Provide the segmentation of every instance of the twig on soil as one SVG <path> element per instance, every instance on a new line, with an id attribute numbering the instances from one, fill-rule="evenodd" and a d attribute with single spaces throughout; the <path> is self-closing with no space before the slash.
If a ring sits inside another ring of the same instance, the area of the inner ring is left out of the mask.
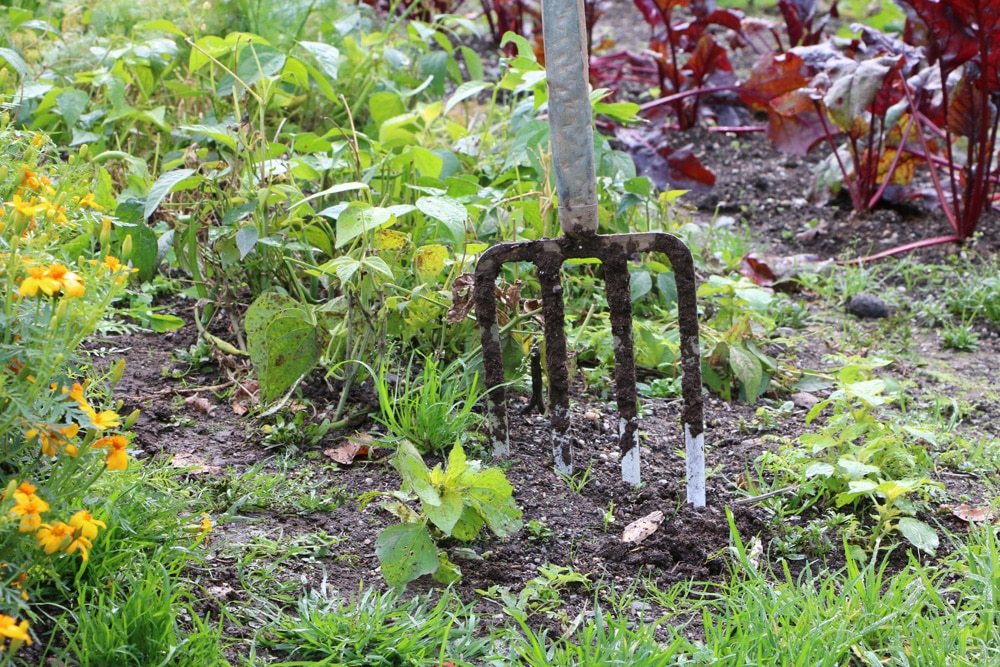
<path id="1" fill-rule="evenodd" d="M 747 498 L 731 503 L 731 505 L 738 506 L 750 504 L 779 495 L 796 491 L 799 489 L 800 485 L 796 484 L 763 494 L 758 496 Z"/>
<path id="2" fill-rule="evenodd" d="M 142 402 L 148 400 L 161 396 L 172 394 L 190 394 L 205 391 L 215 391 L 228 388 L 236 384 L 236 380 L 227 380 L 229 381 L 214 385 L 195 387 L 176 387 L 168 388 L 153 392 L 136 398 L 135 400 Z"/>

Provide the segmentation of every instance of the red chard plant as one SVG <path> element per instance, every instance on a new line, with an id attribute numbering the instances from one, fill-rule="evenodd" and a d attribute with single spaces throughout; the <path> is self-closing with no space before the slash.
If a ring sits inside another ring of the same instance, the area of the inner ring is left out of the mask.
<path id="1" fill-rule="evenodd" d="M 992 203 L 996 190 L 996 169 L 994 165 L 997 131 L 997 107 L 1000 100 L 1000 0 L 899 0 L 907 17 L 903 38 L 909 43 L 923 47 L 930 64 L 936 67 L 936 76 L 912 77 L 903 89 L 912 108 L 916 109 L 919 120 L 915 127 L 925 161 L 930 171 L 934 188 L 954 233 L 908 245 L 896 251 L 949 242 L 962 242 L 974 233 L 984 212 Z"/>

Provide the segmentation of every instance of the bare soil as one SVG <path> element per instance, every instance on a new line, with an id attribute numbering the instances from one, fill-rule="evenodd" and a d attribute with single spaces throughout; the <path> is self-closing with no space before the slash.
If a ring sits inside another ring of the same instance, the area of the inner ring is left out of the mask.
<path id="1" fill-rule="evenodd" d="M 507 541 L 485 538 L 471 545 L 480 559 L 458 561 L 464 576 L 457 589 L 468 599 L 495 584 L 518 590 L 547 563 L 570 567 L 621 591 L 645 579 L 663 586 L 682 580 L 718 582 L 728 575 L 731 533 L 725 510 L 729 507 L 744 541 L 758 535 L 766 547 L 773 533 L 765 503 L 736 504 L 748 496 L 744 478 L 762 452 L 803 431 L 805 410 L 798 407 L 788 419 L 764 431 L 754 424 L 756 407 L 707 397 L 708 508 L 696 510 L 685 504 L 679 400 L 643 399 L 643 485 L 634 489 L 619 480 L 616 413 L 606 402 L 586 393 L 577 378 L 572 409 L 578 463 L 590 476 L 578 494 L 553 472 L 546 417 L 512 415 L 512 458 L 506 471 L 526 523 L 536 521 L 550 529 L 552 535 L 534 535 L 527 529 Z M 852 216 L 848 202 L 812 203 L 812 169 L 824 152 L 805 158 L 778 154 L 762 134 L 729 135 L 698 129 L 677 136 L 677 145 L 694 144 L 697 156 L 718 175 L 713 192 L 688 198 L 701 222 L 723 214 L 748 227 L 755 245 L 774 255 L 813 253 L 827 259 L 856 256 L 948 231 L 939 213 L 926 204 L 876 210 L 868 219 Z M 117 391 L 125 413 L 141 407 L 133 453 L 139 459 L 165 458 L 186 469 L 193 483 L 205 484 L 259 464 L 270 470 L 278 450 L 265 448 L 260 424 L 250 417 L 239 417 L 221 396 L 232 378 L 241 383 L 250 378 L 244 363 L 234 370 L 216 362 L 189 374 L 177 354 L 195 344 L 198 333 L 192 323 L 177 332 L 116 337 L 100 343 L 122 350 L 106 359 L 126 358 L 126 374 Z M 360 513 L 354 499 L 365 491 L 398 489 L 400 478 L 385 459 L 338 467 L 321 453 L 355 433 L 351 430 L 331 433 L 310 452 L 301 452 L 301 467 L 343 489 L 346 500 L 337 511 L 291 514 L 269 511 L 237 511 L 242 520 L 219 523 L 212 536 L 202 583 L 216 594 L 204 611 L 246 603 L 235 560 L 226 549 L 260 534 L 283 540 L 322 530 L 331 537 L 329 554 L 318 558 L 285 560 L 277 576 L 307 589 L 323 582 L 349 596 L 361 586 L 384 588 L 374 551 L 375 536 L 394 519 L 374 503 Z M 905 332 L 905 352 L 889 370 L 899 378 L 912 380 L 917 401 L 936 394 L 959 397 L 974 406 L 961 427 L 978 436 L 998 437 L 1000 402 L 992 380 L 1000 374 L 1000 341 L 994 328 L 982 326 L 980 350 L 971 354 L 943 350 L 937 333 L 913 320 L 911 293 L 889 295 L 895 314 L 887 321 L 859 321 L 807 292 L 795 295 L 813 314 L 801 348 L 784 350 L 800 367 L 825 368 L 824 355 L 836 351 L 866 354 L 866 342 Z M 987 488 L 978 477 L 942 469 L 939 479 L 946 487 L 947 502 L 982 500 Z M 655 510 L 667 516 L 657 532 L 637 546 L 621 542 L 623 526 Z M 983 235 L 960 252 L 991 256 L 1000 246 L 995 213 L 982 223 Z M 338 397 L 317 384 L 311 390 L 313 412 L 321 413 Z M 922 251 L 916 257 L 937 263 L 960 249 L 943 246 Z M 570 617 L 592 601 L 583 591 L 568 598 Z M 929 518 L 955 530 L 964 526 L 944 512 Z M 840 566 L 836 549 L 828 562 L 810 562 L 812 568 Z M 436 586 L 422 579 L 408 589 L 417 592 Z M 184 318 L 191 304 L 177 303 L 175 311 Z M 362 403 L 371 384 L 360 386 L 356 399 Z M 813 220 L 819 233 L 802 236 Z M 604 520 L 613 503 L 613 524 Z M 781 403 L 788 397 L 772 396 L 766 400 Z M 514 408 L 528 396 L 514 396 Z M 359 430 L 378 431 L 372 422 Z"/>

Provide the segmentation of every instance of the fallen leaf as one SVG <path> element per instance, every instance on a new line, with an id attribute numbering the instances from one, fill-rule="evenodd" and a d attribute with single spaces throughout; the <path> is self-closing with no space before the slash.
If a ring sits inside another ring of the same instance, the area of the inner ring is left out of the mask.
<path id="1" fill-rule="evenodd" d="M 324 450 L 323 454 L 335 462 L 345 466 L 352 464 L 355 459 L 359 457 L 368 457 L 372 450 L 371 444 L 372 438 L 366 434 L 358 434 L 341 446 Z"/>
<path id="2" fill-rule="evenodd" d="M 987 522 L 995 520 L 994 514 L 989 506 L 979 507 L 971 507 L 965 502 L 953 507 L 950 505 L 941 505 L 941 509 L 949 511 L 956 517 L 961 520 L 971 523 L 978 522 Z"/>
<path id="3" fill-rule="evenodd" d="M 203 414 L 210 415 L 217 407 L 209 400 L 199 395 L 196 394 L 184 399 L 184 404 L 195 409 Z"/>
<path id="4" fill-rule="evenodd" d="M 623 543 L 639 543 L 650 535 L 654 533 L 665 517 L 662 511 L 656 510 L 645 516 L 632 522 L 624 528 L 622 539 Z"/>
<path id="5" fill-rule="evenodd" d="M 446 315 L 445 321 L 449 324 L 454 324 L 463 321 L 473 308 L 474 304 L 474 286 L 475 278 L 473 273 L 463 273 L 456 277 L 452 284 L 452 305 Z"/>
<path id="6" fill-rule="evenodd" d="M 242 416 L 248 413 L 250 407 L 259 404 L 260 390 L 258 381 L 251 380 L 244 383 L 237 383 L 236 387 L 233 393 L 230 404 L 233 411 L 237 416 Z"/>
<path id="7" fill-rule="evenodd" d="M 832 260 L 824 260 L 815 255 L 805 254 L 786 256 L 763 255 L 758 253 L 749 253 L 742 258 L 739 273 L 761 286 L 779 286 L 803 273 L 820 273 L 831 270 L 835 265 Z"/>

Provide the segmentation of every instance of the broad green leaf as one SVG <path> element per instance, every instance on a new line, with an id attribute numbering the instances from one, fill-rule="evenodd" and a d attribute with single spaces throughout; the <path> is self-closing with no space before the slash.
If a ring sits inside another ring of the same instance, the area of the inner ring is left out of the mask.
<path id="1" fill-rule="evenodd" d="M 845 388 L 847 395 L 864 401 L 870 407 L 880 406 L 888 400 L 882 394 L 886 387 L 884 381 L 880 379 L 873 380 L 854 382 L 846 385 Z"/>
<path id="2" fill-rule="evenodd" d="M 937 533 L 931 526 L 924 522 L 914 518 L 908 517 L 903 517 L 897 522 L 897 527 L 901 534 L 915 547 L 933 556 L 939 545 L 939 539 Z"/>
<path id="3" fill-rule="evenodd" d="M 466 493 L 467 501 L 480 515 L 492 532 L 502 538 L 512 535 L 522 528 L 522 512 L 517 507 L 512 496 L 512 487 L 499 468 L 492 468 L 476 473 L 468 473 L 459 481 L 468 487 Z"/>
<path id="4" fill-rule="evenodd" d="M 22 78 L 26 75 L 28 68 L 27 64 L 21 56 L 14 50 L 7 48 L 0 48 L 0 58 L 8 65 Z"/>
<path id="5" fill-rule="evenodd" d="M 371 207 L 367 205 L 354 205 L 344 210 L 337 219 L 335 248 L 339 249 L 367 231 L 390 225 L 394 221 L 394 216 L 384 208 Z"/>
<path id="6" fill-rule="evenodd" d="M 649 272 L 642 270 L 630 271 L 630 292 L 631 302 L 636 302 L 647 294 L 652 290 L 652 278 Z"/>
<path id="7" fill-rule="evenodd" d="M 234 151 L 237 151 L 237 144 L 236 135 L 223 124 L 215 125 L 198 124 L 194 125 L 183 125 L 178 128 L 183 131 L 201 134 L 225 146 Z"/>
<path id="8" fill-rule="evenodd" d="M 196 171 L 192 169 L 180 169 L 165 173 L 150 187 L 145 204 L 143 217 L 148 220 L 159 206 L 163 199 L 188 178 L 195 176 Z"/>
<path id="9" fill-rule="evenodd" d="M 228 72 L 221 77 L 217 86 L 217 95 L 221 97 L 227 97 L 233 94 L 234 90 L 239 94 L 242 90 L 242 86 L 251 87 L 257 82 L 276 75 L 280 73 L 286 62 L 286 55 L 273 47 L 261 44 L 255 42 L 244 47 L 240 52 L 236 72 L 236 79 Z"/>
<path id="10" fill-rule="evenodd" d="M 253 224 L 241 227 L 235 234 L 235 240 L 240 256 L 241 261 L 249 254 L 256 244 L 259 238 L 259 229 Z"/>
<path id="11" fill-rule="evenodd" d="M 386 91 L 373 93 L 369 101 L 369 112 L 375 125 L 380 128 L 388 119 L 406 114 L 406 109 L 402 100 L 397 94 Z"/>
<path id="12" fill-rule="evenodd" d="M 136 270 L 138 278 L 144 282 L 152 280 L 157 269 L 158 247 L 158 240 L 152 229 L 144 224 L 128 232 L 132 238 L 132 252 L 129 259 Z"/>
<path id="13" fill-rule="evenodd" d="M 342 61 L 340 51 L 334 46 L 319 42 L 305 41 L 300 41 L 298 44 L 312 55 L 316 60 L 320 68 L 330 79 L 331 83 L 337 79 L 340 65 Z"/>
<path id="14" fill-rule="evenodd" d="M 851 480 L 859 480 L 873 474 L 879 474 L 882 470 L 877 466 L 870 465 L 844 457 L 840 457 L 837 462 L 837 467 L 841 469 Z"/>
<path id="15" fill-rule="evenodd" d="M 450 536 L 454 527 L 460 519 L 464 505 L 464 500 L 462 494 L 459 490 L 446 488 L 440 495 L 440 505 L 424 504 L 422 507 L 428 518 L 432 522 L 443 532 Z"/>
<path id="16" fill-rule="evenodd" d="M 824 462 L 817 462 L 808 466 L 803 473 L 805 478 L 808 479 L 819 476 L 828 478 L 834 474 L 835 469 L 831 464 Z"/>
<path id="17" fill-rule="evenodd" d="M 171 21 L 164 19 L 160 19 L 139 24 L 135 26 L 134 30 L 139 30 L 158 31 L 170 33 L 182 37 L 187 37 L 186 33 L 182 31 Z"/>
<path id="18" fill-rule="evenodd" d="M 318 335 L 311 321 L 310 313 L 294 299 L 286 295 L 273 292 L 268 292 L 261 295 L 248 309 L 244 321 L 249 355 L 262 387 L 262 401 L 268 402 L 279 396 L 291 386 L 299 377 L 316 363 L 319 354 Z"/>
<path id="19" fill-rule="evenodd" d="M 452 530 L 451 536 L 456 539 L 467 542 L 472 541 L 480 532 L 484 524 L 484 520 L 478 511 L 469 505 L 464 505 L 461 517 Z"/>
<path id="20" fill-rule="evenodd" d="M 155 313 L 148 316 L 148 326 L 158 333 L 164 333 L 167 331 L 183 328 L 186 324 L 185 320 L 173 315 L 157 314 Z"/>
<path id="21" fill-rule="evenodd" d="M 740 381 L 744 399 L 750 403 L 754 402 L 758 397 L 763 377 L 763 371 L 759 358 L 738 344 L 734 344 L 730 348 L 729 364 L 736 378 Z"/>
<path id="22" fill-rule="evenodd" d="M 76 89 L 71 89 L 60 93 L 56 98 L 56 107 L 70 129 L 74 126 L 85 111 L 90 100 L 89 96 L 86 92 Z"/>
<path id="23" fill-rule="evenodd" d="M 456 565 L 450 561 L 446 553 L 443 550 L 438 553 L 439 563 L 438 569 L 433 574 L 433 578 L 437 581 L 447 586 L 457 582 L 461 579 L 461 569 Z"/>
<path id="24" fill-rule="evenodd" d="M 465 474 L 469 467 L 464 450 L 460 443 L 456 442 L 449 455 L 448 464 L 444 482 L 446 488 L 453 488 L 457 487 L 462 476 Z"/>
<path id="25" fill-rule="evenodd" d="M 465 45 L 458 47 L 466 64 L 466 69 L 470 79 L 475 80 L 482 80 L 484 77 L 484 70 L 481 59 L 475 50 Z"/>
<path id="26" fill-rule="evenodd" d="M 492 88 L 493 84 L 478 80 L 473 80 L 461 84 L 455 91 L 449 99 L 443 110 L 443 114 L 446 115 L 458 104 L 467 99 L 476 95 L 486 89 Z"/>
<path id="27" fill-rule="evenodd" d="M 404 439 L 399 442 L 396 453 L 390 462 L 402 476 L 405 488 L 413 491 L 425 506 L 436 506 L 441 504 L 441 498 L 437 491 L 430 482 L 430 473 L 425 464 L 421 455 L 411 442 Z"/>
<path id="28" fill-rule="evenodd" d="M 362 261 L 362 265 L 391 280 L 395 277 L 391 269 L 386 262 L 379 257 L 375 256 L 368 256 Z"/>
<path id="29" fill-rule="evenodd" d="M 459 244 L 464 242 L 466 234 L 466 229 L 465 225 L 468 218 L 468 211 L 462 203 L 450 198 L 431 196 L 427 196 L 419 199 L 415 202 L 416 208 L 427 216 L 440 222 L 447 228 L 451 240 Z"/>
<path id="30" fill-rule="evenodd" d="M 407 523 L 389 527 L 381 532 L 376 540 L 376 554 L 380 562 L 383 575 L 387 583 L 394 588 L 401 588 L 418 577 L 435 572 L 439 566 L 437 549 L 425 526 L 420 523 Z"/>
<path id="31" fill-rule="evenodd" d="M 311 321 L 303 320 L 299 314 L 294 312 L 286 316 L 280 316 L 270 323 L 265 330 L 265 336 L 267 340 L 267 354 L 262 374 L 255 363 L 261 387 L 261 399 L 263 403 L 269 403 L 279 397 L 286 391 L 301 377 L 312 369 L 320 358 L 319 334 Z"/>

